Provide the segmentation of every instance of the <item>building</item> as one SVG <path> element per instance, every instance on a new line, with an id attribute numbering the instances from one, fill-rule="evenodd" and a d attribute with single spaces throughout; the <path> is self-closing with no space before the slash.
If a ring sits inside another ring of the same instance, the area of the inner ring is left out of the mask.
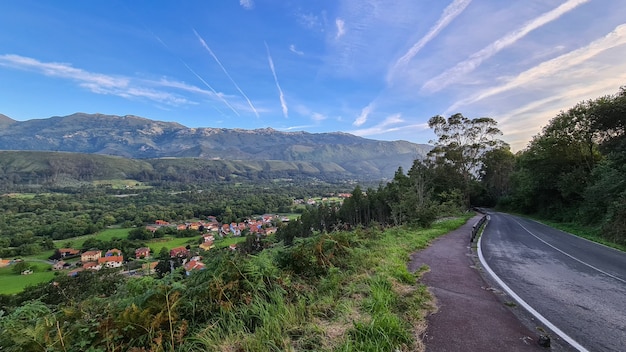
<path id="1" fill-rule="evenodd" d="M 96 261 L 101 257 L 102 253 L 102 251 L 98 250 L 91 250 L 93 251 L 88 251 L 81 254 L 81 260 L 83 263 L 87 262 Z"/>
<path id="2" fill-rule="evenodd" d="M 146 247 L 140 247 L 142 248 L 137 248 L 135 251 L 135 255 L 136 259 L 139 259 L 146 258 L 150 257 L 150 248 Z"/>
<path id="3" fill-rule="evenodd" d="M 108 256 L 102 257 L 98 259 L 98 263 L 101 267 L 112 268 L 117 268 L 122 266 L 123 262 L 123 256 L 115 256 L 112 255 Z"/>
<path id="4" fill-rule="evenodd" d="M 170 250 L 170 257 L 174 258 L 175 257 L 184 258 L 182 257 L 187 257 L 189 254 L 189 252 L 187 248 L 185 247 L 177 247 Z"/>

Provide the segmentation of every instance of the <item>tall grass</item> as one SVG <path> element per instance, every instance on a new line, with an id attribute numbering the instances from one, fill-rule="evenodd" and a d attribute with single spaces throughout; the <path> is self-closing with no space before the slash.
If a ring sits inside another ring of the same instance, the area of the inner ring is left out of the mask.
<path id="1" fill-rule="evenodd" d="M 386 230 L 362 229 L 348 233 L 320 235 L 299 242 L 293 247 L 279 247 L 272 255 L 272 249 L 265 251 L 259 256 L 250 257 L 248 263 L 239 267 L 249 294 L 244 301 L 221 310 L 219 316 L 189 339 L 189 349 L 195 351 L 357 351 L 419 351 L 424 349 L 419 337 L 426 327 L 424 317 L 432 308 L 432 299 L 426 287 L 417 283 L 415 275 L 406 270 L 410 253 L 427 246 L 431 240 L 458 227 L 470 218 L 469 214 L 463 217 L 440 222 L 428 229 L 395 228 Z M 312 253 L 301 266 L 284 264 L 285 254 L 292 249 L 296 258 L 302 258 L 302 253 Z M 304 265 L 333 263 L 324 272 L 307 270 Z"/>

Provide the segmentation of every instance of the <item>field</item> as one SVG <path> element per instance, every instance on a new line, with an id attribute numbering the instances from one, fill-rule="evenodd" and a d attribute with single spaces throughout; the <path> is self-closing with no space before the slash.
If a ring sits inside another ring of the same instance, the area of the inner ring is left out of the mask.
<path id="1" fill-rule="evenodd" d="M 50 266 L 44 263 L 25 261 L 31 265 L 31 269 L 34 273 L 27 275 L 14 274 L 11 267 L 0 268 L 0 294 L 12 294 L 20 292 L 27 286 L 49 281 L 54 277 L 54 272 L 49 270 Z"/>
<path id="2" fill-rule="evenodd" d="M 114 189 L 144 189 L 151 188 L 151 186 L 144 185 L 143 183 L 135 180 L 125 179 L 114 179 L 110 180 L 99 180 L 93 181 L 93 185 L 106 185 L 110 186 Z"/>

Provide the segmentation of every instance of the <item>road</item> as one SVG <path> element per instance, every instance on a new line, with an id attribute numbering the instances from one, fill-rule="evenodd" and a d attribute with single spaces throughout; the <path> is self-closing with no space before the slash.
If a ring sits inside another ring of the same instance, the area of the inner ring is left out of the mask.
<path id="1" fill-rule="evenodd" d="M 580 351 L 626 351 L 626 253 L 609 248 L 560 231 L 527 219 L 501 213 L 489 213 L 489 220 L 481 238 L 481 255 L 487 267 L 516 295 L 566 336 L 563 338 Z"/>

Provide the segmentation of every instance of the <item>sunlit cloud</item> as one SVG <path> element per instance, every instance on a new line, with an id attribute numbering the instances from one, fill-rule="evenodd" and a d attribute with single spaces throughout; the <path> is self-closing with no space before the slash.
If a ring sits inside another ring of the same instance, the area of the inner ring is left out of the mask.
<path id="1" fill-rule="evenodd" d="M 512 45 L 532 31 L 559 18 L 563 15 L 573 10 L 579 6 L 591 0 L 569 0 L 556 8 L 543 14 L 542 15 L 527 22 L 519 28 L 507 34 L 481 50 L 473 54 L 467 59 L 426 82 L 422 87 L 422 91 L 433 92 L 437 92 L 451 84 L 457 82 L 459 78 L 474 70 L 478 67 L 486 60 L 490 58 L 502 50 Z"/>
<path id="2" fill-rule="evenodd" d="M 311 115 L 312 120 L 317 122 L 322 121 L 327 119 L 327 116 L 324 115 L 316 112 Z"/>
<path id="3" fill-rule="evenodd" d="M 459 15 L 460 15 L 471 2 L 473 0 L 455 0 L 445 8 L 441 16 L 437 21 L 421 39 L 417 42 L 400 58 L 395 62 L 389 71 L 387 77 L 388 82 L 392 79 L 398 69 L 407 65 L 412 58 L 416 56 L 421 49 L 441 32 L 445 28 Z"/>
<path id="4" fill-rule="evenodd" d="M 279 94 L 279 98 L 283 114 L 285 118 L 288 118 L 288 107 L 285 100 L 284 94 L 280 86 L 275 70 L 274 64 L 267 43 L 265 43 L 269 65 L 274 78 L 275 83 Z"/>
<path id="5" fill-rule="evenodd" d="M 289 48 L 290 51 L 298 55 L 303 56 L 304 54 L 304 52 L 296 49 L 295 45 L 293 44 L 291 44 Z"/>
<path id="6" fill-rule="evenodd" d="M 335 38 L 336 39 L 338 39 L 342 37 L 345 33 L 345 23 L 343 19 L 337 18 L 335 22 L 337 30 L 337 32 Z"/>
<path id="7" fill-rule="evenodd" d="M 359 129 L 349 132 L 358 136 L 364 136 L 377 135 L 390 132 L 394 132 L 399 130 L 403 127 L 397 125 L 406 121 L 402 119 L 400 112 L 389 116 L 382 121 L 378 124 L 372 127 L 363 129 Z"/>
<path id="8" fill-rule="evenodd" d="M 244 9 L 249 10 L 253 9 L 254 8 L 254 4 L 253 0 L 240 0 L 240 4 Z"/>
<path id="9" fill-rule="evenodd" d="M 487 98 L 516 88 L 526 86 L 534 82 L 535 83 L 543 79 L 548 79 L 557 73 L 570 70 L 607 50 L 626 44 L 626 24 L 622 24 L 604 37 L 594 41 L 586 46 L 575 50 L 550 60 L 541 63 L 521 73 L 515 77 L 507 80 L 505 83 L 498 86 L 488 88 L 468 98 L 457 102 L 447 109 L 447 112 L 452 112 L 460 107 L 468 105 Z M 572 74 L 565 74 L 565 78 Z"/>
<path id="10" fill-rule="evenodd" d="M 168 92 L 154 88 L 157 86 L 165 86 L 205 94 L 209 93 L 198 88 L 193 88 L 182 83 L 175 84 L 168 81 L 154 81 L 138 80 L 127 77 L 119 76 L 115 76 L 91 72 L 82 69 L 76 68 L 67 63 L 47 62 L 42 62 L 32 58 L 16 55 L 9 54 L 5 55 L 0 55 L 0 66 L 9 67 L 15 69 L 37 72 L 46 76 L 70 80 L 76 82 L 79 86 L 97 94 L 109 95 L 113 95 L 129 99 L 134 98 L 143 98 L 170 105 L 193 104 L 187 98 Z"/>
<path id="11" fill-rule="evenodd" d="M 214 53 L 202 37 L 201 37 L 194 28 L 194 33 L 200 42 L 203 47 L 207 50 L 217 63 L 220 67 L 224 73 L 239 92 L 246 100 L 250 107 L 257 117 L 259 117 L 259 113 L 248 97 L 234 80 L 228 72 Z"/>
<path id="12" fill-rule="evenodd" d="M 354 126 L 358 127 L 362 125 L 367 121 L 369 114 L 373 111 L 374 107 L 374 103 L 372 102 L 362 109 L 360 114 L 355 120 L 353 123 Z"/>

